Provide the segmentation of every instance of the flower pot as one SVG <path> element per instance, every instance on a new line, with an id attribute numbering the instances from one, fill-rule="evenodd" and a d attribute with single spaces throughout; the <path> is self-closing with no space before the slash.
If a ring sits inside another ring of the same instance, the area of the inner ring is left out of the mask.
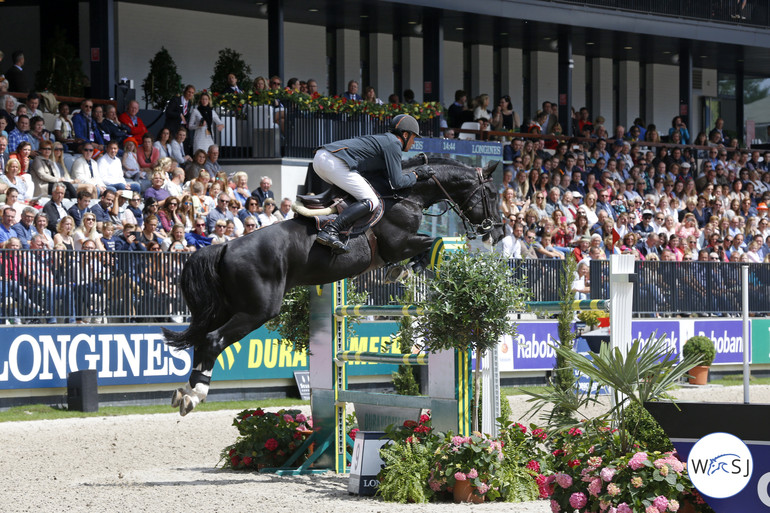
<path id="1" fill-rule="evenodd" d="M 483 495 L 478 495 L 474 493 L 476 489 L 468 480 L 464 481 L 456 481 L 453 490 L 454 502 L 459 503 L 463 502 L 476 503 L 483 503 L 485 498 Z"/>
<path id="2" fill-rule="evenodd" d="M 708 381 L 709 366 L 695 366 L 688 373 L 693 377 L 689 378 L 689 384 L 702 385 L 706 385 Z"/>

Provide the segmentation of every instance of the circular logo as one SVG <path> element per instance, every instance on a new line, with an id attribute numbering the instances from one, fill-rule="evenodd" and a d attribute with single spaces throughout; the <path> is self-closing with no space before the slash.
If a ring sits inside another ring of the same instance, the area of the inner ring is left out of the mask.
<path id="1" fill-rule="evenodd" d="M 722 432 L 708 434 L 696 442 L 689 454 L 688 463 L 688 474 L 693 484 L 701 494 L 715 498 L 726 498 L 738 494 L 750 481 L 753 468 L 753 462 L 751 452 L 743 441 L 731 434 Z"/>

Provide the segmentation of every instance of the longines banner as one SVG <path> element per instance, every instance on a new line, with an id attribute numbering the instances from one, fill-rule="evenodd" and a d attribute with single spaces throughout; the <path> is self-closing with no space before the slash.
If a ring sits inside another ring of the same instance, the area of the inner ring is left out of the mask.
<path id="1" fill-rule="evenodd" d="M 158 383 L 175 383 L 185 381 L 192 368 L 192 350 L 176 351 L 165 344 L 159 325 L 49 326 L 31 326 L 0 328 L 0 389 L 54 388 L 66 386 L 67 375 L 76 370 L 94 369 L 98 371 L 99 386 Z M 218 359 L 212 376 L 213 380 L 244 380 L 282 378 L 293 378 L 293 371 L 307 369 L 307 354 L 294 352 L 289 345 L 282 344 L 276 333 L 260 328 L 227 349 Z M 378 323 L 359 324 L 355 336 L 350 339 L 350 350 L 379 351 L 381 346 L 389 344 L 393 333 L 398 329 L 396 323 Z M 359 363 L 349 366 L 349 375 L 389 375 L 396 367 L 392 365 Z M 183 329 L 183 325 L 167 325 L 171 329 Z M 389 348 L 396 353 L 397 348 Z"/>

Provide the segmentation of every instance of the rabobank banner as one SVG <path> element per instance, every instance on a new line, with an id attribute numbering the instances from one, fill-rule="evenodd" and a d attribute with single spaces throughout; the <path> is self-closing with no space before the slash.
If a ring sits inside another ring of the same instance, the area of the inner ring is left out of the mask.
<path id="1" fill-rule="evenodd" d="M 100 386 L 185 382 L 192 368 L 192 350 L 178 351 L 166 345 L 159 325 L 128 325 L 53 326 L 35 325 L 0 328 L 0 390 L 66 387 L 67 375 L 71 372 L 90 369 L 98 371 L 98 382 Z M 218 358 L 211 379 L 217 381 L 293 378 L 293 371 L 308 369 L 308 356 L 303 352 L 294 352 L 292 346 L 281 342 L 277 334 L 264 328 L 259 328 L 226 349 Z M 396 322 L 361 323 L 355 327 L 355 335 L 350 337 L 349 350 L 360 351 L 379 351 L 390 344 L 391 337 L 397 330 Z M 348 375 L 388 375 L 397 368 L 393 365 L 357 363 L 349 365 Z M 176 330 L 185 329 L 184 325 L 173 324 L 164 326 Z M 389 352 L 398 352 L 397 347 L 389 347 Z"/>

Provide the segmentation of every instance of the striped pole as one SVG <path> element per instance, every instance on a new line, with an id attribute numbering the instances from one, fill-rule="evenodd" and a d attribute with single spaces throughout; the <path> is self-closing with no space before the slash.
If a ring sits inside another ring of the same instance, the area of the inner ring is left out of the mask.
<path id="1" fill-rule="evenodd" d="M 341 305 L 336 307 L 334 312 L 336 316 L 398 316 L 396 317 L 423 315 L 424 309 L 415 305 Z"/>
<path id="2" fill-rule="evenodd" d="M 429 361 L 429 354 L 398 354 L 358 351 L 345 351 L 338 354 L 336 360 L 339 363 L 352 362 L 365 362 L 391 364 L 414 366 L 421 366 L 428 365 Z"/>

